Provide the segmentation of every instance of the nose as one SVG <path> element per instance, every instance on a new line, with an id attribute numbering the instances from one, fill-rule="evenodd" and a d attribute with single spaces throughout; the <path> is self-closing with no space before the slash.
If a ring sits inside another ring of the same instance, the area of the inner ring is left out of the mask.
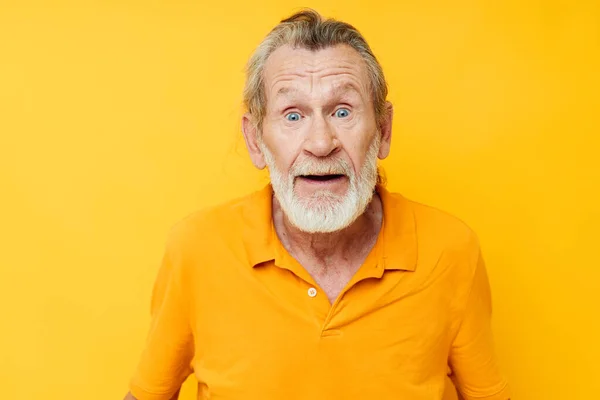
<path id="1" fill-rule="evenodd" d="M 304 143 L 304 151 L 310 155 L 317 157 L 326 157 L 336 152 L 340 148 L 340 143 L 334 130 L 325 118 L 319 116 L 314 118 Z"/>

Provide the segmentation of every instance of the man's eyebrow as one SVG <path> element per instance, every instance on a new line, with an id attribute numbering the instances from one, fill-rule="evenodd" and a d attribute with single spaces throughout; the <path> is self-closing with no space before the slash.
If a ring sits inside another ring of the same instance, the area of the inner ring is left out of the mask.
<path id="1" fill-rule="evenodd" d="M 297 93 L 298 91 L 296 88 L 288 86 L 282 86 L 277 92 L 274 97 L 278 97 L 287 95 L 293 93 Z"/>
<path id="2" fill-rule="evenodd" d="M 351 82 L 347 82 L 338 86 L 337 86 L 332 89 L 332 94 L 338 96 L 345 93 L 350 92 L 354 92 L 360 95 L 361 93 L 357 86 Z M 283 86 L 277 90 L 277 94 L 276 92 L 275 97 L 283 97 L 290 94 L 295 94 L 299 92 L 297 88 L 289 86 Z"/>
<path id="3" fill-rule="evenodd" d="M 347 82 L 343 84 L 335 87 L 332 91 L 332 93 L 336 95 L 340 95 L 349 92 L 354 92 L 360 95 L 361 93 L 359 89 L 354 83 L 350 82 Z"/>

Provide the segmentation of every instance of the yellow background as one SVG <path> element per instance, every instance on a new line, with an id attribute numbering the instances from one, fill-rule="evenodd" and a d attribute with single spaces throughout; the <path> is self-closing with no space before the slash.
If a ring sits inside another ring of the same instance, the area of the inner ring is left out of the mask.
<path id="1" fill-rule="evenodd" d="M 257 43 L 277 21 L 304 4 L 357 25 L 370 42 L 387 75 L 396 112 L 392 155 L 384 164 L 391 189 L 459 215 L 479 233 L 487 259 L 495 302 L 494 324 L 501 361 L 517 399 L 598 399 L 600 394 L 600 266 L 598 259 L 599 200 L 600 8 L 598 1 L 315 1 L 309 4 L 275 1 L 73 1 L 65 2 L 0 0 L 0 398 L 13 400 L 62 399 L 108 400 L 122 398 L 144 342 L 149 320 L 149 295 L 169 227 L 191 211 L 255 190 L 266 182 L 266 175 L 254 171 L 245 153 L 239 127 L 244 63 Z M 187 383 L 183 399 L 192 400 L 194 387 Z"/>

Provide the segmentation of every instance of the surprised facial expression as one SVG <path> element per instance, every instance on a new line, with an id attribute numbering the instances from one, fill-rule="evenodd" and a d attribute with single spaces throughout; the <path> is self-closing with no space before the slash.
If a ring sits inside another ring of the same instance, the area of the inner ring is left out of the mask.
<path id="1" fill-rule="evenodd" d="M 258 144 L 270 173 L 272 185 L 278 201 L 291 223 L 305 232 L 332 232 L 345 228 L 363 213 L 372 197 L 377 178 L 377 157 L 382 155 L 380 149 L 382 134 L 375 113 L 366 65 L 357 51 L 345 44 L 316 51 L 284 46 L 272 53 L 265 66 L 264 79 L 267 107 Z"/>

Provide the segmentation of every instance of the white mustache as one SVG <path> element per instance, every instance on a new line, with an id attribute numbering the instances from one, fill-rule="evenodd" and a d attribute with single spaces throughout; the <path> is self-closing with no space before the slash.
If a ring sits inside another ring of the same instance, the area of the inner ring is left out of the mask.
<path id="1" fill-rule="evenodd" d="M 352 174 L 352 170 L 349 164 L 345 160 L 337 159 L 338 160 L 320 161 L 309 160 L 293 166 L 290 172 L 293 177 L 311 175 L 344 175 L 349 176 Z"/>

